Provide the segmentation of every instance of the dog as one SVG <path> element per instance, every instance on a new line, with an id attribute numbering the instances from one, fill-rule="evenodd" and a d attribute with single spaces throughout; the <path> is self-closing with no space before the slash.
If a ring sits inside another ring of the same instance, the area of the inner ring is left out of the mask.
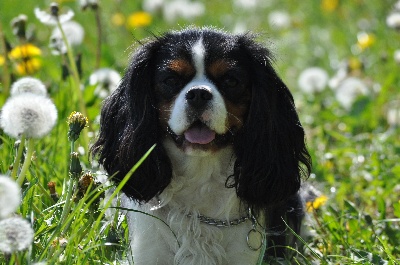
<path id="1" fill-rule="evenodd" d="M 121 206 L 133 210 L 127 212 L 132 259 L 135 264 L 194 264 L 198 265 L 225 264 L 258 264 L 264 259 L 289 256 L 285 246 L 295 247 L 295 237 L 291 231 L 299 232 L 304 207 L 299 192 L 302 180 L 311 173 L 311 159 L 307 150 L 304 130 L 299 120 L 292 95 L 272 66 L 273 58 L 271 52 L 256 41 L 256 36 L 250 33 L 234 35 L 215 28 L 203 27 L 167 32 L 144 43 L 136 50 L 117 90 L 104 101 L 101 113 L 99 136 L 90 151 L 116 183 L 120 182 L 145 153 L 154 145 L 154 149 L 133 174 L 123 188 L 125 196 Z"/>

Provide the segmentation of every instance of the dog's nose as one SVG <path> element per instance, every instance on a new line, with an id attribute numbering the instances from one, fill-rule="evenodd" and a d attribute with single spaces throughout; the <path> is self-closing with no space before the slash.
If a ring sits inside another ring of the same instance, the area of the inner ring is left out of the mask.
<path id="1" fill-rule="evenodd" d="M 201 86 L 197 86 L 192 88 L 186 93 L 186 99 L 189 105 L 197 109 L 205 107 L 208 102 L 213 98 L 213 96 L 209 89 L 206 88 Z"/>

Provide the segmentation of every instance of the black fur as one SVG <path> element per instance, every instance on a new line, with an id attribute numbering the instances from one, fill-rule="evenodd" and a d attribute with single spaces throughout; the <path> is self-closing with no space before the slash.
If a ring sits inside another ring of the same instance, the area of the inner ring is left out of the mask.
<path id="1" fill-rule="evenodd" d="M 311 170 L 311 159 L 305 144 L 305 134 L 298 117 L 292 96 L 287 87 L 279 77 L 271 65 L 271 55 L 269 51 L 255 42 L 250 36 L 244 35 L 238 39 L 241 51 L 245 53 L 249 61 L 252 84 L 252 98 L 248 116 L 244 126 L 235 139 L 234 146 L 237 158 L 234 175 L 236 189 L 238 196 L 252 206 L 263 209 L 283 202 L 297 193 L 300 187 L 302 177 L 308 176 Z"/>
<path id="2" fill-rule="evenodd" d="M 156 144 L 156 148 L 132 176 L 123 189 L 126 194 L 139 202 L 146 202 L 162 192 L 170 183 L 172 175 L 172 165 L 161 143 L 165 133 L 160 127 L 158 120 L 157 101 L 153 82 L 158 60 L 167 53 L 183 55 L 196 38 L 202 34 L 204 43 L 213 58 L 220 56 L 235 56 L 248 70 L 251 82 L 251 102 L 244 125 L 234 136 L 233 144 L 237 159 L 235 165 L 234 174 L 227 179 L 227 187 L 234 188 L 244 204 L 248 205 L 256 212 L 265 211 L 270 218 L 271 228 L 278 227 L 279 232 L 285 228 L 281 217 L 289 215 L 293 228 L 298 232 L 303 210 L 298 207 L 299 199 L 296 195 L 300 187 L 302 177 L 307 177 L 311 170 L 311 159 L 305 144 L 305 135 L 297 114 L 291 93 L 272 67 L 271 52 L 255 41 L 253 35 L 245 34 L 236 36 L 211 29 L 189 29 L 179 32 L 168 33 L 145 44 L 133 55 L 131 63 L 119 87 L 104 103 L 101 114 L 101 125 L 99 137 L 91 150 L 105 169 L 117 182 L 123 179 L 127 173 L 152 145 Z M 291 209 L 292 205 L 300 211 L 288 212 L 287 208 Z M 276 243 L 282 243 L 282 237 L 275 236 Z"/>
<path id="3" fill-rule="evenodd" d="M 101 113 L 100 132 L 98 139 L 91 149 L 93 155 L 97 155 L 100 163 L 116 183 L 122 180 L 129 171 L 148 150 L 156 143 L 155 149 L 141 165 L 123 188 L 123 191 L 137 201 L 148 201 L 161 192 L 170 182 L 172 174 L 171 164 L 161 143 L 162 135 L 157 121 L 158 115 L 154 102 L 153 76 L 155 69 L 154 58 L 161 44 L 157 40 L 144 45 L 134 54 L 132 61 L 117 90 L 105 100 Z"/>

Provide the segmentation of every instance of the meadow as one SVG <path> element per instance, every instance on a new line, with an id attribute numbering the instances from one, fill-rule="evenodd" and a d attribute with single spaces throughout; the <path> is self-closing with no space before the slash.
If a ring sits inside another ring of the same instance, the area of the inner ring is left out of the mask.
<path id="1" fill-rule="evenodd" d="M 231 0 L 223 1 L 201 0 L 144 0 L 138 1 L 118 0 L 88 1 L 59 0 L 57 11 L 48 0 L 24 1 L 1 0 L 0 8 L 0 108 L 17 96 L 11 89 L 13 84 L 22 78 L 31 77 L 41 81 L 46 92 L 38 98 L 53 101 L 58 113 L 49 124 L 38 124 L 38 133 L 13 134 L 17 116 L 11 116 L 9 125 L 3 122 L 0 131 L 0 178 L 15 179 L 19 186 L 22 200 L 7 213 L 10 203 L 6 194 L 13 190 L 0 180 L 0 264 L 124 264 L 129 253 L 126 222 L 117 209 L 110 209 L 111 199 L 116 198 L 120 185 L 114 192 L 105 182 L 106 177 L 94 159 L 89 159 L 88 150 L 99 128 L 99 115 L 103 99 L 116 87 L 129 61 L 129 56 L 143 40 L 170 29 L 179 29 L 189 26 L 214 26 L 236 33 L 251 31 L 259 34 L 258 39 L 274 52 L 276 70 L 293 93 L 300 118 L 306 131 L 308 147 L 313 159 L 313 172 L 307 181 L 317 188 L 315 200 L 308 203 L 306 222 L 310 235 L 304 238 L 304 245 L 292 263 L 299 264 L 400 264 L 400 0 L 330 0 L 308 1 L 280 0 Z M 7 223 L 11 223 L 13 245 L 7 245 L 4 232 Z M 18 225 L 28 222 L 34 231 L 22 225 Z M 275 264 L 288 264 L 287 260 Z"/>

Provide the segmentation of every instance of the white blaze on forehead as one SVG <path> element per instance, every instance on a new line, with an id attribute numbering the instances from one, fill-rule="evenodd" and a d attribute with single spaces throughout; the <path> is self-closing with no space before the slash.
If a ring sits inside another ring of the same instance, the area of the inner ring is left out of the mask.
<path id="1" fill-rule="evenodd" d="M 202 76 L 204 75 L 205 69 L 205 55 L 206 53 L 205 48 L 203 44 L 203 39 L 201 38 L 193 45 L 192 50 L 192 54 L 195 67 L 196 71 L 196 75 L 197 77 Z"/>
<path id="2" fill-rule="evenodd" d="M 219 134 L 226 133 L 227 129 L 225 125 L 227 117 L 227 113 L 223 97 L 219 92 L 216 86 L 207 78 L 205 68 L 205 61 L 206 51 L 204 46 L 202 36 L 193 45 L 191 51 L 193 62 L 196 72 L 195 76 L 181 91 L 176 98 L 172 108 L 172 112 L 168 123 L 172 131 L 178 135 L 180 135 L 189 128 L 193 119 L 190 118 L 187 111 L 190 107 L 187 102 L 186 97 L 187 92 L 195 87 L 200 87 L 209 91 L 213 95 L 213 99 L 209 102 L 208 106 L 199 117 L 209 128 Z"/>

